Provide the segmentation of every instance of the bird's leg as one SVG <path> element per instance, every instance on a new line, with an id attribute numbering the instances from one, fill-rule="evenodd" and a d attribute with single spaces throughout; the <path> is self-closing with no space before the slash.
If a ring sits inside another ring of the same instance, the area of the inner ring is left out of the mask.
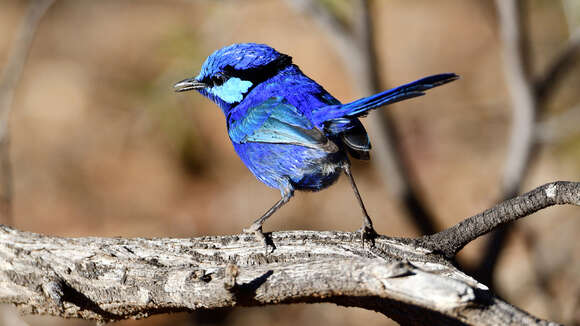
<path id="1" fill-rule="evenodd" d="M 350 169 L 350 165 L 346 164 L 344 167 L 344 172 L 349 178 L 352 188 L 360 206 L 363 214 L 363 225 L 360 231 L 362 232 L 363 242 L 365 238 L 372 240 L 378 235 L 374 228 L 371 220 L 367 212 L 359 192 Z"/>
<path id="2" fill-rule="evenodd" d="M 262 225 L 269 217 L 290 200 L 293 195 L 293 190 L 291 187 L 287 187 L 282 190 L 282 198 L 277 202 L 265 213 L 259 218 L 248 228 L 243 229 L 243 232 L 248 233 L 252 233 L 260 240 L 265 243 L 267 249 L 271 246 L 272 248 L 274 243 L 269 243 L 264 234 L 262 230 Z"/>

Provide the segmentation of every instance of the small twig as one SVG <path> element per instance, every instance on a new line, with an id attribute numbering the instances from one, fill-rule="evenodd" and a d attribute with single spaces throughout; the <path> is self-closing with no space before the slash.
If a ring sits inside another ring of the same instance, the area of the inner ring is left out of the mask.
<path id="1" fill-rule="evenodd" d="M 12 185 L 12 171 L 9 154 L 10 142 L 10 133 L 9 126 L 15 89 L 21 77 L 24 66 L 40 21 L 43 16 L 48 9 L 54 2 L 54 0 L 32 0 L 30 4 L 26 15 L 22 22 L 12 45 L 11 51 L 0 77 L 0 176 L 1 180 L 0 203 L 0 220 L 7 224 L 12 224 L 12 198 L 13 194 Z"/>
<path id="2" fill-rule="evenodd" d="M 460 223 L 436 234 L 424 237 L 418 240 L 421 245 L 431 249 L 442 254 L 448 258 L 454 257 L 465 245 L 477 238 L 498 228 L 506 225 L 518 219 L 531 214 L 539 210 L 550 206 L 567 204 L 580 206 L 580 183 L 576 182 L 571 182 L 559 181 L 546 184 L 522 195 L 505 201 L 488 210 L 468 218 Z"/>

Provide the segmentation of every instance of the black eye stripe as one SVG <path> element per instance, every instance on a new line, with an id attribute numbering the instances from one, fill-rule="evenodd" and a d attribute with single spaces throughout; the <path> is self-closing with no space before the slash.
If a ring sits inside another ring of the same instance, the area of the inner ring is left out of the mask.
<path id="1" fill-rule="evenodd" d="M 289 55 L 281 54 L 278 58 L 269 63 L 265 65 L 253 68 L 242 70 L 237 70 L 231 66 L 227 66 L 223 69 L 228 77 L 237 77 L 243 80 L 251 81 L 254 86 L 272 77 L 278 73 L 281 69 L 286 67 L 292 63 L 292 59 Z"/>

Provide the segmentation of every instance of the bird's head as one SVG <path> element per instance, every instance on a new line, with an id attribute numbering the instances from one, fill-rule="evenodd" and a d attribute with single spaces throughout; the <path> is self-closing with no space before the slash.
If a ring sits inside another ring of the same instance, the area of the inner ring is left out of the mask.
<path id="1" fill-rule="evenodd" d="M 196 77 L 185 79 L 173 85 L 177 92 L 196 90 L 219 105 L 226 114 L 234 107 L 241 102 L 252 89 L 264 81 L 274 76 L 282 69 L 293 63 L 290 56 L 283 54 L 264 44 L 244 43 L 242 44 L 235 44 L 219 49 L 209 56 L 203 64 L 200 72 Z"/>

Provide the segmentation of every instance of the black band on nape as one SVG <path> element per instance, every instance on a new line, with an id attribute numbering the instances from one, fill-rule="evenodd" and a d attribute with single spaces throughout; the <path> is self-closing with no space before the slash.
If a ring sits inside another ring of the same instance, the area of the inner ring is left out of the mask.
<path id="1" fill-rule="evenodd" d="M 230 77 L 237 77 L 243 80 L 249 81 L 256 85 L 272 77 L 277 74 L 280 70 L 292 64 L 292 57 L 288 55 L 284 54 L 280 54 L 280 56 L 266 65 L 260 66 L 253 68 L 241 70 L 237 70 L 231 66 L 226 66 L 223 71 Z"/>

